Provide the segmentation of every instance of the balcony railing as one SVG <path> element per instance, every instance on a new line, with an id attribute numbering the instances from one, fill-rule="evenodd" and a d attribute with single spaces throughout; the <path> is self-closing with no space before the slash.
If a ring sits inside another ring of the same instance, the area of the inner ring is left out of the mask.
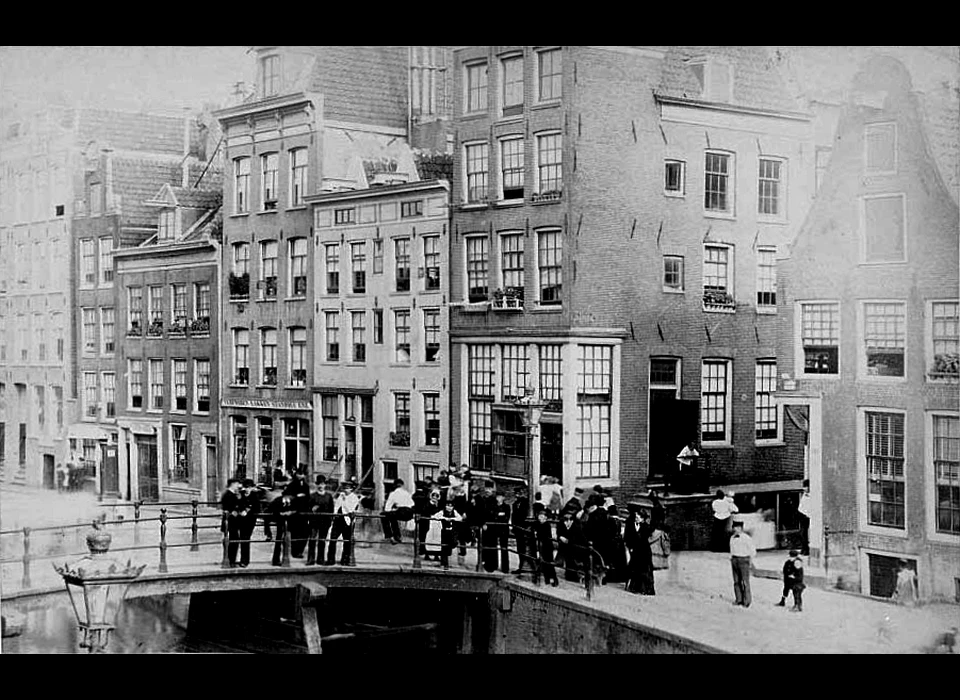
<path id="1" fill-rule="evenodd" d="M 498 289 L 494 291 L 491 306 L 492 310 L 509 311 L 522 311 L 524 307 L 523 288 L 508 287 L 504 290 Z"/>
<path id="2" fill-rule="evenodd" d="M 555 201 L 559 201 L 562 197 L 562 190 L 553 190 L 545 192 L 532 194 L 531 201 L 534 203 Z"/>
<path id="3" fill-rule="evenodd" d="M 722 290 L 704 290 L 703 295 L 703 310 L 706 311 L 728 313 L 734 313 L 736 308 L 736 303 L 733 296 L 727 292 Z"/>

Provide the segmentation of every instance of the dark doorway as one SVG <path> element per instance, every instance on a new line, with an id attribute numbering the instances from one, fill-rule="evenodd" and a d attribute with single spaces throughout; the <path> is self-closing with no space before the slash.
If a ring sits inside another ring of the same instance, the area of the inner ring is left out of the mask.
<path id="1" fill-rule="evenodd" d="M 373 427 L 361 427 L 361 488 L 374 488 L 373 461 Z"/>
<path id="2" fill-rule="evenodd" d="M 540 474 L 555 477 L 562 485 L 563 473 L 563 428 L 562 423 L 547 423 L 541 422 L 539 426 L 541 435 Z"/>
<path id="3" fill-rule="evenodd" d="M 344 478 L 348 480 L 354 478 L 360 479 L 357 473 L 357 462 L 356 455 L 357 451 L 356 436 L 356 426 L 344 426 L 344 437 L 345 441 L 344 448 Z"/>
<path id="4" fill-rule="evenodd" d="M 157 459 L 157 445 L 156 438 L 152 436 L 137 436 L 139 497 L 143 501 L 155 502 L 159 500 L 159 479 Z"/>
<path id="5" fill-rule="evenodd" d="M 109 496 L 119 496 L 119 474 L 117 454 L 117 445 L 114 443 L 101 443 L 101 494 Z"/>
<path id="6" fill-rule="evenodd" d="M 56 489 L 55 468 L 55 459 L 53 455 L 49 454 L 43 454 L 43 487 L 49 489 Z"/>
<path id="7" fill-rule="evenodd" d="M 870 585 L 869 595 L 873 596 L 891 598 L 896 588 L 896 582 L 900 564 L 900 559 L 896 557 L 868 554 Z M 916 560 L 907 560 L 910 568 L 916 573 Z"/>
<path id="8" fill-rule="evenodd" d="M 675 390 L 665 390 L 651 389 L 650 394 L 648 464 L 649 478 L 657 477 L 662 478 L 670 474 L 676 463 L 676 457 L 687 443 L 692 440 L 696 441 L 699 423 L 699 401 L 675 399 Z"/>
<path id="9" fill-rule="evenodd" d="M 206 497 L 208 501 L 216 501 L 219 494 L 219 474 L 217 452 L 217 444 L 215 436 L 204 436 L 205 448 L 205 455 L 206 483 L 207 493 Z"/>

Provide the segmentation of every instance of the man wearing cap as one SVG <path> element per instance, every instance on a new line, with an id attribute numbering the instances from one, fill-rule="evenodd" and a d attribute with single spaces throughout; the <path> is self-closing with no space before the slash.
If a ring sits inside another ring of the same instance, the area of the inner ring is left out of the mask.
<path id="1" fill-rule="evenodd" d="M 310 506 L 310 533 L 308 542 L 307 565 L 324 564 L 324 551 L 325 543 L 331 524 L 331 518 L 334 508 L 334 498 L 327 490 L 326 478 L 321 475 L 317 475 L 315 488 L 311 492 L 309 500 Z"/>
<path id="2" fill-rule="evenodd" d="M 336 560 L 337 541 L 342 537 L 344 542 L 340 562 L 344 566 L 351 566 L 351 560 L 353 536 L 353 527 L 356 513 L 360 506 L 360 498 L 356 492 L 356 483 L 351 480 L 342 484 L 342 489 L 337 495 L 334 501 L 334 518 L 326 560 L 327 565 L 333 565 Z"/>
<path id="3" fill-rule="evenodd" d="M 733 534 L 730 540 L 729 551 L 730 549 L 734 587 L 735 601 L 734 605 L 747 608 L 751 605 L 750 573 L 753 566 L 752 558 L 756 556 L 756 549 L 751 537 L 743 531 L 743 520 L 735 519 L 733 523 Z"/>
<path id="4" fill-rule="evenodd" d="M 254 481 L 248 478 L 243 480 L 240 498 L 238 518 L 239 522 L 240 558 L 239 567 L 246 568 L 250 563 L 250 543 L 260 509 L 260 495 Z"/>
<path id="5" fill-rule="evenodd" d="M 241 480 L 234 478 L 228 480 L 226 491 L 222 496 L 220 505 L 225 520 L 224 524 L 228 534 L 228 559 L 231 567 L 235 567 L 237 563 L 237 554 L 241 537 L 240 532 L 240 520 L 239 513 L 242 501 L 240 494 Z"/>

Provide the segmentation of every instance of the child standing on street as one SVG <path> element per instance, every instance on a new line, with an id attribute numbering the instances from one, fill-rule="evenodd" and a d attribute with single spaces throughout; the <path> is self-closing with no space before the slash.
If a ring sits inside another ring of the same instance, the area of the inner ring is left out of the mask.
<path id="1" fill-rule="evenodd" d="M 805 587 L 803 580 L 803 565 L 797 550 L 790 550 L 789 554 L 789 558 L 785 563 L 782 570 L 783 576 L 783 585 L 782 596 L 780 600 L 776 605 L 781 607 L 785 606 L 787 596 L 792 592 L 794 604 L 790 610 L 793 612 L 802 612 L 802 593 Z"/>

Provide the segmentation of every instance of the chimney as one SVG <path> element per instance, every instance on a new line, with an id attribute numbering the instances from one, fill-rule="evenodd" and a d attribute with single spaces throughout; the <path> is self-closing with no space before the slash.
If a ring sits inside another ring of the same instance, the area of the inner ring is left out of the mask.
<path id="1" fill-rule="evenodd" d="M 183 145 L 182 176 L 182 181 L 181 186 L 186 189 L 189 185 L 189 166 L 190 144 L 190 109 L 185 107 L 184 116 Z"/>

